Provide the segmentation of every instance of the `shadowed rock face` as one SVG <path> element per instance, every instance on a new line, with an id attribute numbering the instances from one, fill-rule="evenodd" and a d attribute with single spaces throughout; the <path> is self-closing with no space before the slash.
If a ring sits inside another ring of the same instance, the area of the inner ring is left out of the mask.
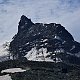
<path id="1" fill-rule="evenodd" d="M 29 28 L 34 24 L 31 20 L 26 17 L 27 16 L 22 15 L 18 26 L 18 33 L 22 31 L 23 30 L 27 30 Z"/>
<path id="2" fill-rule="evenodd" d="M 10 44 L 9 49 L 11 53 L 12 53 L 19 58 L 20 58 L 26 55 L 27 54 L 31 54 L 29 55 L 33 54 L 34 50 L 32 53 L 28 53 L 32 48 L 36 47 L 37 52 L 38 51 L 36 55 L 39 55 L 39 49 L 43 48 L 46 49 L 47 49 L 46 55 L 47 53 L 48 55 L 44 58 L 49 57 L 51 59 L 55 58 L 54 57 L 53 54 L 55 53 L 60 54 L 56 56 L 61 59 L 63 61 L 72 62 L 70 63 L 75 63 L 75 60 L 79 60 L 80 48 L 80 43 L 76 42 L 72 36 L 62 25 L 54 23 L 47 24 L 39 23 L 33 23 L 30 19 L 29 20 L 26 16 L 22 15 L 18 26 L 18 32 L 13 38 L 13 39 Z M 48 53 L 49 51 L 49 55 Z"/>

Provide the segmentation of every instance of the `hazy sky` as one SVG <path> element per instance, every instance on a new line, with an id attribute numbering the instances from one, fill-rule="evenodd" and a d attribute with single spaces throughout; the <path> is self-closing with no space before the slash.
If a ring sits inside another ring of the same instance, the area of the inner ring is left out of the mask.
<path id="1" fill-rule="evenodd" d="M 56 23 L 54 22 L 62 24 L 73 36 L 75 39 L 76 40 L 79 42 L 80 42 L 80 0 L 0 0 L 0 44 L 2 44 L 6 41 L 10 41 L 11 39 L 14 35 L 15 34 L 17 33 L 17 29 L 18 23 L 22 14 L 26 15 L 29 19 L 30 17 L 33 22 L 38 22 L 49 23 L 51 22 Z"/>

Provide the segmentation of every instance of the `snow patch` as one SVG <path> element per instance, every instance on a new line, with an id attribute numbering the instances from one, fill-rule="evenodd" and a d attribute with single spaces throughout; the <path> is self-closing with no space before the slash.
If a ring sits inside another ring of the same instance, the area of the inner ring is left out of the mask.
<path id="1" fill-rule="evenodd" d="M 10 77 L 8 73 L 7 75 L 0 76 L 0 80 L 12 80 L 11 77 L 11 75 Z"/>
<path id="2" fill-rule="evenodd" d="M 67 41 L 63 41 L 62 44 L 65 44 L 66 42 Z"/>
<path id="3" fill-rule="evenodd" d="M 68 52 L 66 53 L 73 56 L 74 54 Z"/>
<path id="4" fill-rule="evenodd" d="M 28 52 L 27 53 L 24 57 L 26 57 L 28 60 L 33 61 L 42 61 L 51 62 L 55 62 L 53 58 L 52 60 L 51 57 L 46 57 L 52 53 L 53 52 L 49 52 L 48 53 L 47 48 L 43 48 L 43 47 L 39 49 L 38 49 L 35 47 L 33 48 Z M 56 62 L 60 62 L 62 60 L 59 59 L 57 57 Z M 57 60 L 61 60 L 59 61 Z M 53 53 L 53 55 L 54 55 L 54 54 Z"/>
<path id="5" fill-rule="evenodd" d="M 75 49 L 75 45 L 73 45 L 71 49 L 70 50 L 70 51 L 74 49 Z"/>
<path id="6" fill-rule="evenodd" d="M 30 43 L 28 42 L 24 45 L 28 45 Z"/>
<path id="7" fill-rule="evenodd" d="M 48 43 L 45 43 L 46 46 Z"/>
<path id="8" fill-rule="evenodd" d="M 44 39 L 43 42 L 45 42 L 49 39 Z"/>
<path id="9" fill-rule="evenodd" d="M 64 49 L 60 48 L 61 49 L 57 49 L 53 52 L 56 53 L 64 53 Z"/>
<path id="10" fill-rule="evenodd" d="M 10 69 L 6 69 L 1 71 L 1 73 L 5 73 L 3 72 L 8 73 L 13 73 L 18 72 L 22 72 L 27 71 L 20 68 L 12 68 Z"/>
<path id="11" fill-rule="evenodd" d="M 0 56 L 3 56 L 9 54 L 7 50 L 2 46 L 4 45 L 0 45 Z"/>
<path id="12" fill-rule="evenodd" d="M 79 52 L 75 54 L 75 56 L 80 57 L 80 52 Z"/>
<path id="13" fill-rule="evenodd" d="M 54 39 L 62 40 L 61 39 L 59 36 L 55 35 Z"/>
<path id="14" fill-rule="evenodd" d="M 5 56 L 0 56 L 0 62 L 9 60 L 9 55 L 3 55 Z"/>

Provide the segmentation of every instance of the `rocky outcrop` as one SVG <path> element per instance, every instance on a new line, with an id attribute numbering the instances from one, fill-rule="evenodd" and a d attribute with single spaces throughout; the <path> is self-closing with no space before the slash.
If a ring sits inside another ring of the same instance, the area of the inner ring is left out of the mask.
<path id="1" fill-rule="evenodd" d="M 30 19 L 29 20 L 26 16 L 22 15 L 18 26 L 18 32 L 13 38 L 13 39 L 10 44 L 9 49 L 9 50 L 15 57 L 20 58 L 25 56 L 28 60 L 43 61 L 53 61 L 54 63 L 55 59 L 58 61 L 65 61 L 73 63 L 75 63 L 75 60 L 79 60 L 80 54 L 80 43 L 76 42 L 71 34 L 60 24 L 52 23 L 48 24 L 40 23 L 33 23 Z M 79 61 L 76 62 L 79 62 L 80 63 Z"/>

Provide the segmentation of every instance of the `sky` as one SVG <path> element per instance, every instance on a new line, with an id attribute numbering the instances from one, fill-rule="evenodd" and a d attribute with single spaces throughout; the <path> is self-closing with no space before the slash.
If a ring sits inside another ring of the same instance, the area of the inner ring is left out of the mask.
<path id="1" fill-rule="evenodd" d="M 0 45 L 1 45 L 6 42 L 9 41 L 11 41 L 13 36 L 17 33 L 18 24 L 20 19 L 21 15 L 25 15 L 29 18 L 35 23 L 40 22 L 45 23 L 49 23 L 51 22 L 60 24 L 66 28 L 72 35 L 76 41 L 80 42 L 80 0 L 0 0 Z"/>

